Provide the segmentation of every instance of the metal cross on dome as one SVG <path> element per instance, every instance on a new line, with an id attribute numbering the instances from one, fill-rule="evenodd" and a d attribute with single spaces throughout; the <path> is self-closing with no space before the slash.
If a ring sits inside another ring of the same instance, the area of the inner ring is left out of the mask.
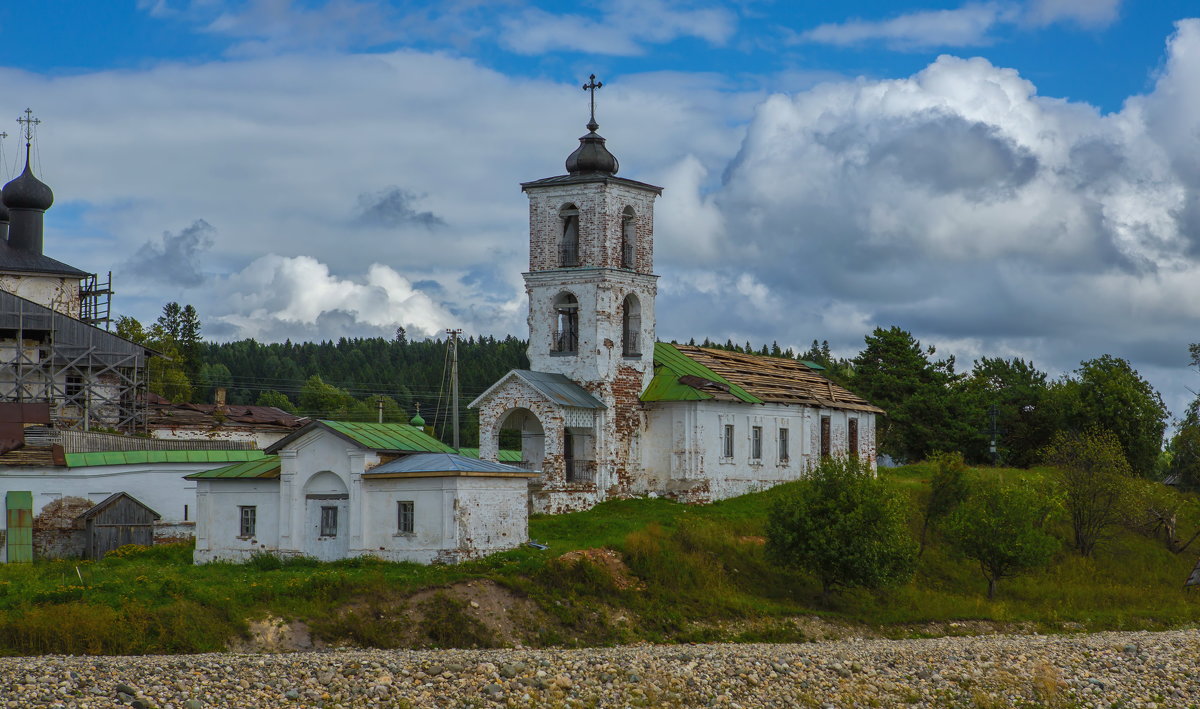
<path id="1" fill-rule="evenodd" d="M 41 123 L 40 119 L 32 118 L 32 109 L 28 108 L 24 110 L 25 118 L 18 117 L 17 122 L 24 125 L 23 130 L 28 148 L 33 136 L 33 128 Z"/>
<path id="2" fill-rule="evenodd" d="M 582 86 L 582 89 L 590 92 L 590 121 L 588 125 L 589 129 L 594 131 L 598 126 L 595 120 L 595 91 L 603 87 L 603 82 L 596 82 L 596 74 L 591 74 L 589 78 L 589 83 Z"/>

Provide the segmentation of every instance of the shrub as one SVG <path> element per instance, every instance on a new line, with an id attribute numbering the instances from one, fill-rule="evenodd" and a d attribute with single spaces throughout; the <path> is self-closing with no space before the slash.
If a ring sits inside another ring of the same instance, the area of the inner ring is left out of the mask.
<path id="1" fill-rule="evenodd" d="M 1098 543 L 1108 538 L 1126 517 L 1132 471 L 1123 453 L 1120 441 L 1110 431 L 1091 429 L 1081 434 L 1057 432 L 1045 452 L 1046 462 L 1057 469 L 1057 480 L 1065 497 L 1065 505 L 1071 521 L 1075 548 L 1082 556 L 1090 556 Z"/>
<path id="2" fill-rule="evenodd" d="M 966 476 L 967 466 L 960 452 L 938 453 L 929 458 L 935 469 L 931 481 L 931 491 L 927 502 L 921 531 L 920 552 L 924 551 L 927 533 L 930 527 L 936 524 L 954 511 L 968 496 L 968 482 Z"/>
<path id="3" fill-rule="evenodd" d="M 836 587 L 877 587 L 908 579 L 914 570 L 917 545 L 908 532 L 904 498 L 875 476 L 867 463 L 853 459 L 826 459 L 807 478 L 796 485 L 792 494 L 779 499 L 769 510 L 766 549 L 769 558 L 782 565 L 810 570 L 821 581 L 824 599 Z"/>
<path id="4" fill-rule="evenodd" d="M 963 503 L 946 521 L 945 531 L 952 545 L 965 556 L 978 562 L 988 584 L 988 597 L 993 599 L 998 581 L 1046 564 L 1060 545 L 1060 541 L 1043 529 L 1054 503 L 1045 494 L 1026 483 L 1005 484 L 989 480 L 980 483 L 970 499 Z"/>

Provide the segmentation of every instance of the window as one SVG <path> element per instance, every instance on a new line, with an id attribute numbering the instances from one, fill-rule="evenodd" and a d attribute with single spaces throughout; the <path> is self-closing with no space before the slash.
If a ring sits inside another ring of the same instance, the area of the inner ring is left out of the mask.
<path id="1" fill-rule="evenodd" d="M 636 269 L 636 215 L 631 207 L 625 207 L 622 216 L 622 237 L 621 268 Z"/>
<path id="2" fill-rule="evenodd" d="M 188 521 L 189 517 L 189 508 L 188 504 L 184 504 L 183 517 L 183 521 Z"/>
<path id="3" fill-rule="evenodd" d="M 320 518 L 320 537 L 337 537 L 338 515 L 338 508 L 335 506 L 322 506 Z"/>
<path id="4" fill-rule="evenodd" d="M 579 316 L 579 306 L 576 297 L 569 293 L 562 293 L 556 298 L 555 309 L 555 330 L 550 352 L 564 354 L 575 354 L 578 350 Z"/>
<path id="5" fill-rule="evenodd" d="M 73 375 L 67 375 L 65 382 L 65 396 L 69 398 L 78 396 L 83 393 L 83 379 L 81 376 Z"/>
<path id="6" fill-rule="evenodd" d="M 256 533 L 256 506 L 239 506 L 240 530 L 239 537 L 253 537 Z"/>
<path id="7" fill-rule="evenodd" d="M 580 265 L 579 256 L 579 210 L 572 204 L 566 204 L 560 210 L 560 218 L 562 222 L 562 232 L 560 242 L 560 267 L 574 267 Z"/>
<path id="8" fill-rule="evenodd" d="M 785 463 L 789 461 L 790 457 L 789 452 L 789 428 L 780 428 L 778 431 L 778 455 L 780 463 Z"/>
<path id="9" fill-rule="evenodd" d="M 726 424 L 724 427 L 723 450 L 723 458 L 734 458 L 734 424 Z"/>
<path id="10" fill-rule="evenodd" d="M 624 299 L 622 311 L 622 356 L 640 356 L 639 338 L 641 327 L 640 303 L 635 295 L 631 294 Z"/>
<path id="11" fill-rule="evenodd" d="M 414 501 L 397 501 L 397 532 L 403 534 L 410 534 L 414 532 Z"/>
<path id="12" fill-rule="evenodd" d="M 751 430 L 751 460 L 761 460 L 762 456 L 762 426 L 753 426 Z"/>
<path id="13" fill-rule="evenodd" d="M 831 456 L 831 421 L 829 416 L 821 416 L 820 439 L 820 453 L 821 457 L 826 458 Z"/>
<path id="14" fill-rule="evenodd" d="M 858 458 L 859 441 L 858 430 L 858 418 L 852 418 L 848 420 L 848 454 L 850 458 Z"/>

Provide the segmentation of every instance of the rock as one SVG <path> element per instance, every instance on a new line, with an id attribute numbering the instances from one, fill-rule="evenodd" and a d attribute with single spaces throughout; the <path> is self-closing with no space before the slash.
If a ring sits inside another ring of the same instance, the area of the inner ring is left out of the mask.
<path id="1" fill-rule="evenodd" d="M 127 684 L 123 683 L 120 683 L 116 685 L 115 691 L 118 693 L 122 693 L 131 696 L 136 696 L 138 693 L 136 689 Z"/>
<path id="2" fill-rule="evenodd" d="M 300 698 L 300 694 L 298 690 L 294 689 L 289 689 L 284 693 L 284 697 L 290 700 L 297 700 Z"/>
<path id="3" fill-rule="evenodd" d="M 182 705 L 183 709 L 203 709 L 203 704 L 199 699 L 192 698 L 184 701 Z"/>

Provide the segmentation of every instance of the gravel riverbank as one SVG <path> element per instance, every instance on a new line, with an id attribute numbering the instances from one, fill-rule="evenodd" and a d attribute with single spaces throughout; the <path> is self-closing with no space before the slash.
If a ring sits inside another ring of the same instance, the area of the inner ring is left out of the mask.
<path id="1" fill-rule="evenodd" d="M 61 657 L 0 658 L 0 708 L 53 707 L 88 709 L 123 706 L 192 709 L 203 707 L 533 707 L 551 706 L 760 707 L 955 706 L 1006 707 L 1028 702 L 1041 706 L 1200 707 L 1200 630 L 1164 632 L 1106 633 L 1065 636 L 1000 635 L 912 640 L 859 640 L 787 645 L 716 645 L 638 646 L 576 650 L 534 650 L 530 649 L 423 651 L 348 650 L 274 655 L 226 654 L 138 657 Z"/>

